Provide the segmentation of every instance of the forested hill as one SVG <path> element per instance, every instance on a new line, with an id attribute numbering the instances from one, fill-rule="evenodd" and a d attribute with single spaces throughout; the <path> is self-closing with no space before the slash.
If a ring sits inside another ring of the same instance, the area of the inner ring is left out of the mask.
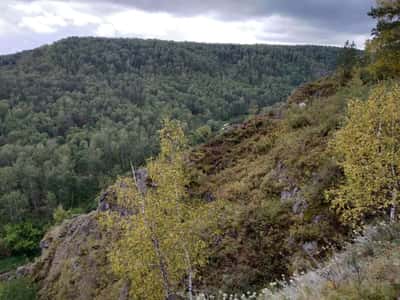
<path id="1" fill-rule="evenodd" d="M 222 44 L 181 43 L 152 40 L 85 38 L 68 38 L 52 45 L 0 58 L 0 216 L 1 224 L 18 221 L 27 217 L 48 215 L 59 203 L 66 208 L 86 207 L 100 189 L 111 183 L 115 176 L 127 170 L 130 161 L 139 164 L 158 150 L 156 130 L 160 127 L 160 120 L 166 116 L 183 121 L 191 135 L 192 142 L 201 142 L 228 122 L 239 121 L 248 115 L 262 112 L 263 108 L 285 99 L 296 86 L 330 72 L 334 69 L 339 52 L 338 48 L 312 46 L 269 46 L 265 45 L 245 46 Z"/>

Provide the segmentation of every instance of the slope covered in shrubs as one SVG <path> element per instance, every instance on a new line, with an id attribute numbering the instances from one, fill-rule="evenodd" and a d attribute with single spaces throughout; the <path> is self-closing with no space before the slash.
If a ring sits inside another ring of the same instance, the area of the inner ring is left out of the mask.
<path id="1" fill-rule="evenodd" d="M 222 289 L 233 290 L 254 290 L 267 282 L 314 266 L 315 262 L 327 255 L 332 247 L 338 247 L 347 236 L 348 228 L 341 225 L 325 198 L 325 191 L 336 183 L 342 177 L 342 173 L 332 158 L 328 145 L 334 134 L 343 122 L 347 99 L 355 96 L 364 97 L 368 94 L 369 87 L 354 82 L 344 87 L 337 86 L 328 96 L 322 96 L 318 93 L 303 93 L 304 97 L 271 110 L 268 114 L 253 118 L 242 124 L 228 129 L 209 142 L 192 151 L 190 157 L 190 168 L 192 176 L 191 191 L 193 197 L 209 201 L 227 200 L 229 204 L 220 225 L 222 235 L 214 246 L 214 250 L 209 266 L 204 272 L 205 286 L 217 286 Z M 331 78 L 301 87 L 303 91 L 307 89 L 316 90 L 318 85 L 325 87 Z"/>
<path id="2" fill-rule="evenodd" d="M 195 279 L 195 293 L 215 294 L 222 290 L 231 293 L 257 292 L 265 288 L 269 282 L 276 282 L 277 286 L 285 289 L 276 295 L 294 290 L 282 278 L 321 268 L 321 261 L 345 247 L 345 242 L 351 240 L 351 228 L 342 225 L 326 199 L 325 192 L 343 178 L 343 174 L 333 158 L 329 145 L 336 131 L 343 125 L 347 100 L 354 97 L 366 99 L 372 87 L 356 79 L 345 86 L 338 86 L 333 94 L 323 96 L 308 92 L 298 101 L 278 105 L 265 114 L 251 118 L 243 124 L 228 126 L 208 142 L 189 151 L 187 158 L 187 170 L 190 175 L 189 193 L 190 201 L 225 202 L 218 220 L 217 233 L 211 241 L 209 259 Z M 39 294 L 44 299 L 70 299 L 87 295 L 96 299 L 106 299 L 111 295 L 123 295 L 125 286 L 122 281 L 111 272 L 108 254 L 112 240 L 103 230 L 96 219 L 103 209 L 119 210 L 115 198 L 124 185 L 110 187 L 100 198 L 99 211 L 73 218 L 63 223 L 48 233 L 42 245 L 44 255 L 25 270 L 39 284 Z M 329 278 L 322 283 L 324 292 L 332 284 L 332 289 L 326 299 L 337 299 L 334 293 L 351 293 L 355 292 L 350 273 L 349 282 L 341 278 L 332 283 Z M 394 293 L 396 286 L 385 285 L 383 290 L 365 290 L 365 293 Z M 322 81 L 301 88 L 315 90 L 317 84 L 326 85 Z M 395 252 L 388 253 L 386 265 L 395 258 Z M 86 287 L 85 294 L 77 293 L 82 285 Z M 296 295 L 303 295 L 296 284 Z M 371 264 L 375 267 L 375 256 L 371 256 Z M 320 271 L 312 271 L 311 278 Z M 102 276 L 92 277 L 100 271 Z M 360 284 L 371 287 L 366 281 Z M 306 277 L 298 277 L 308 283 Z"/>

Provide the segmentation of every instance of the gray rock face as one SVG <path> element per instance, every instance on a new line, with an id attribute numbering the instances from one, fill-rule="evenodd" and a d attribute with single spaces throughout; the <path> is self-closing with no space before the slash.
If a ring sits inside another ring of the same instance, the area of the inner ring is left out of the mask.
<path id="1" fill-rule="evenodd" d="M 292 180 L 290 178 L 287 173 L 288 173 L 286 168 L 283 164 L 282 162 L 278 162 L 277 166 L 273 169 L 269 175 L 270 178 L 274 181 L 283 186 L 292 186 L 293 184 Z"/>
<path id="2" fill-rule="evenodd" d="M 298 199 L 297 197 L 292 207 L 292 212 L 295 214 L 301 214 L 305 212 L 305 211 L 308 207 L 308 205 L 306 201 L 303 197 L 299 197 Z"/>
<path id="3" fill-rule="evenodd" d="M 96 211 L 89 214 L 79 216 L 69 220 L 64 221 L 61 225 L 55 227 L 46 234 L 42 242 L 42 254 L 31 265 L 18 269 L 17 273 L 24 275 L 29 274 L 33 280 L 39 283 L 39 300 L 81 300 L 96 299 L 100 300 L 117 299 L 123 288 L 123 282 L 121 281 L 112 274 L 107 257 L 108 247 L 113 240 L 112 235 L 104 231 L 99 221 L 99 212 Z"/>
<path id="4" fill-rule="evenodd" d="M 315 241 L 311 241 L 313 242 L 308 242 L 303 244 L 302 247 L 305 252 L 310 255 L 315 255 L 317 253 L 318 249 L 318 243 Z"/>
<path id="5" fill-rule="evenodd" d="M 8 272 L 0 274 L 0 281 L 7 281 L 15 278 L 16 277 L 16 273 L 15 271 L 11 271 L 9 272 Z"/>
<path id="6" fill-rule="evenodd" d="M 307 106 L 306 102 L 302 102 L 297 105 L 301 108 L 305 108 Z"/>
<path id="7" fill-rule="evenodd" d="M 296 187 L 291 190 L 283 190 L 281 193 L 281 203 L 294 202 L 292 201 L 298 198 L 299 198 L 300 190 Z"/>
<path id="8" fill-rule="evenodd" d="M 107 199 L 109 195 L 109 192 L 107 191 L 100 195 L 98 209 L 101 212 L 103 212 L 111 210 L 111 206 L 109 202 L 108 203 Z"/>
<path id="9" fill-rule="evenodd" d="M 110 211 L 119 212 L 121 216 L 128 216 L 137 213 L 136 211 L 119 206 L 116 200 L 117 197 L 114 190 L 106 190 L 99 198 L 98 211 L 103 212 Z M 146 193 L 148 184 L 148 173 L 146 169 L 142 168 L 135 171 L 135 177 L 138 188 L 141 193 L 144 194 Z M 120 186 L 121 189 L 127 188 L 126 184 L 123 181 Z"/>
<path id="10" fill-rule="evenodd" d="M 318 215 L 314 217 L 312 221 L 313 221 L 314 225 L 315 224 L 321 223 L 324 219 L 324 216 L 322 215 Z"/>
<path id="11" fill-rule="evenodd" d="M 16 271 L 16 275 L 17 277 L 21 277 L 26 276 L 30 274 L 31 270 L 29 267 L 30 266 L 21 266 L 19 267 L 18 267 Z"/>
<path id="12" fill-rule="evenodd" d="M 302 214 L 307 209 L 308 205 L 306 200 L 303 196 L 302 193 L 299 188 L 295 187 L 293 189 L 289 190 L 283 190 L 281 193 L 281 202 L 284 203 L 293 203 L 292 210 L 293 214 Z"/>
<path id="13" fill-rule="evenodd" d="M 117 299 L 129 300 L 129 282 L 115 277 L 112 272 L 107 257 L 108 247 L 116 237 L 117 233 L 105 232 L 99 220 L 102 212 L 112 211 L 117 212 L 123 217 L 137 213 L 134 209 L 129 209 L 119 206 L 115 189 L 110 188 L 100 196 L 97 211 L 85 215 L 81 215 L 65 221 L 48 232 L 40 243 L 42 254 L 35 262 L 17 270 L 16 275 L 21 276 L 30 275 L 36 282 L 40 283 L 39 296 L 41 300 L 86 300 L 90 299 L 105 300 Z M 147 169 L 139 169 L 135 172 L 138 188 L 143 195 L 149 187 Z M 122 189 L 129 187 L 123 180 L 118 187 Z"/>
<path id="14" fill-rule="evenodd" d="M 42 240 L 39 245 L 39 246 L 42 250 L 45 249 L 49 248 L 49 241 L 43 240 Z"/>
<path id="15" fill-rule="evenodd" d="M 144 168 L 142 168 L 135 171 L 136 180 L 139 191 L 143 194 L 146 194 L 147 190 L 147 186 L 148 174 L 147 170 Z"/>
<path id="16" fill-rule="evenodd" d="M 122 288 L 121 289 L 118 300 L 129 300 L 129 293 L 130 287 L 130 283 L 127 279 L 124 283 Z"/>

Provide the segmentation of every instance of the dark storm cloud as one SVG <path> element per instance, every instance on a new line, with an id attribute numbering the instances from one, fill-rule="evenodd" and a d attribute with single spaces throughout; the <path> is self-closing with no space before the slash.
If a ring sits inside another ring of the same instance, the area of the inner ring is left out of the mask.
<path id="1" fill-rule="evenodd" d="M 328 29 L 335 29 L 335 31 L 346 31 L 350 33 L 365 33 L 365 31 L 370 29 L 372 22 L 367 15 L 367 13 L 376 0 L 167 0 L 80 0 L 79 2 L 83 2 L 91 4 L 105 3 L 135 8 L 151 12 L 165 12 L 176 15 L 183 16 L 190 16 L 211 13 L 224 20 L 234 20 L 247 19 L 257 17 L 266 17 L 274 15 L 279 15 L 301 20 L 313 26 L 322 26 Z M 33 2 L 36 0 L 21 0 L 24 2 Z"/>
<path id="2" fill-rule="evenodd" d="M 333 29 L 338 32 L 359 33 L 364 33 L 371 27 L 372 21 L 367 15 L 368 12 L 375 2 L 374 0 L 305 0 L 301 1 L 277 0 L 266 1 L 265 12 L 272 14 L 280 14 L 294 18 L 303 20 L 308 23 L 314 26 L 321 26 L 327 29 Z"/>
<path id="3" fill-rule="evenodd" d="M 258 17 L 267 17 L 273 15 L 280 15 L 303 20 L 311 24 L 335 28 L 337 31 L 344 30 L 354 33 L 360 33 L 365 32 L 366 27 L 370 27 L 372 21 L 368 18 L 367 13 L 376 0 L 199 0 L 116 0 L 112 1 L 108 0 L 83 0 L 83 2 L 90 3 L 97 3 L 101 2 L 117 4 L 152 12 L 166 12 L 177 15 L 186 16 L 200 15 L 206 13 L 214 13 L 219 17 L 226 20 L 231 20 L 244 19 Z"/>

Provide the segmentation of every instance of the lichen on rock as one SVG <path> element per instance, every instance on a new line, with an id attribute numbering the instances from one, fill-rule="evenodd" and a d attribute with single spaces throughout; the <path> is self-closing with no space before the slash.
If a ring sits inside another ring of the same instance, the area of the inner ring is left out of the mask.
<path id="1" fill-rule="evenodd" d="M 78 216 L 66 221 L 50 230 L 45 236 L 41 242 L 42 254 L 35 262 L 26 267 L 28 273 L 39 285 L 39 297 L 43 300 L 58 300 L 72 299 L 77 300 L 98 299 L 100 300 L 117 299 L 124 284 L 121 280 L 113 275 L 107 257 L 108 246 L 112 238 L 109 233 L 105 232 L 99 222 L 100 211 L 95 211 L 88 214 Z"/>

